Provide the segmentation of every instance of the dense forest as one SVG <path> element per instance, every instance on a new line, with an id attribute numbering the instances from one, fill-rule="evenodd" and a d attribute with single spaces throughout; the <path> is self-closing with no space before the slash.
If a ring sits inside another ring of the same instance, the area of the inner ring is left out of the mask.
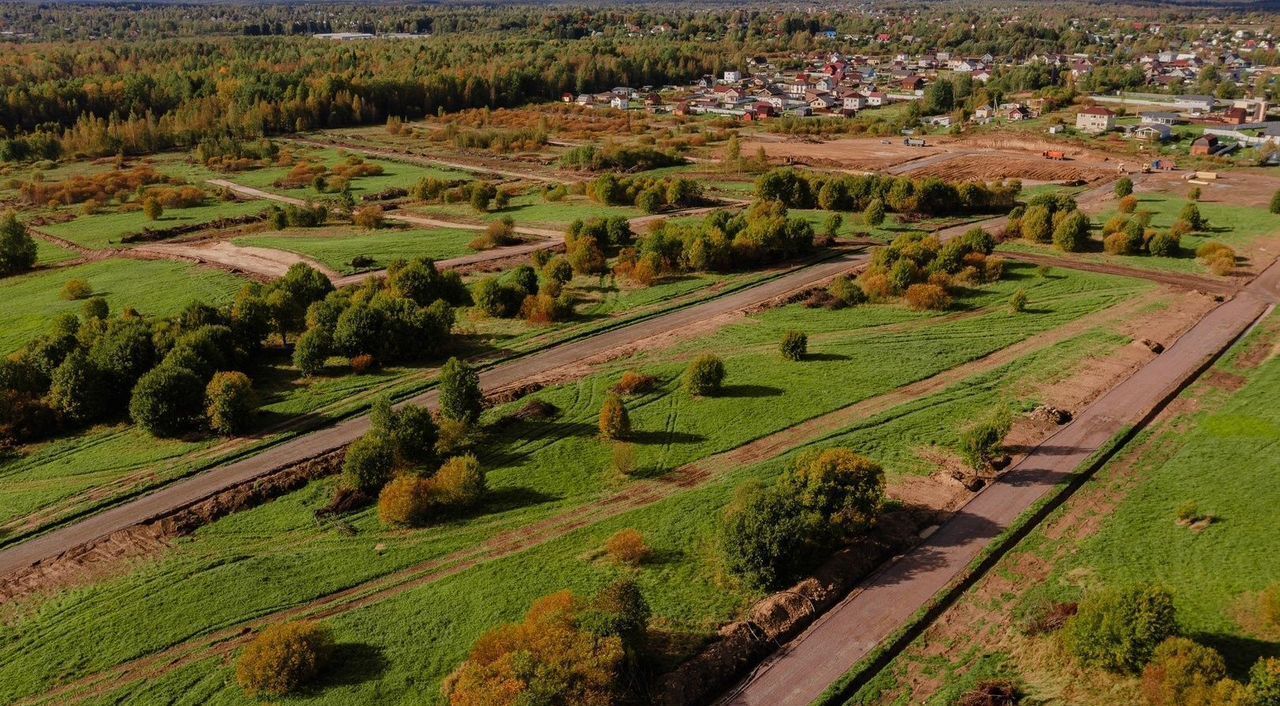
<path id="1" fill-rule="evenodd" d="M 194 145 L 209 136 L 251 137 L 320 128 L 379 123 L 391 117 L 413 118 L 477 107 L 503 107 L 614 87 L 677 84 L 730 68 L 743 69 L 753 57 L 767 56 L 780 68 L 789 68 L 809 52 L 823 50 L 890 56 L 947 47 L 956 55 L 991 55 L 1011 59 L 1054 53 L 1088 52 L 1100 61 L 1084 90 L 1107 90 L 1140 85 L 1142 74 L 1119 66 L 1128 58 L 1196 38 L 1203 29 L 1187 11 L 1133 7 L 1128 19 L 1092 19 L 1086 27 L 1068 5 L 1042 8 L 995 7 L 988 13 L 945 3 L 926 12 L 908 8 L 814 12 L 653 6 L 585 9 L 527 7 L 485 8 L 384 5 L 0 5 L 0 161 L 139 153 Z M 1065 84 L 1064 73 L 1042 64 L 1001 68 L 989 86 L 999 92 L 1046 89 Z M 421 38 L 332 43 L 308 35 L 332 31 L 421 34 Z M 1131 34 L 1142 21 L 1170 23 L 1160 36 Z M 1242 14 L 1232 20 L 1266 26 L 1259 18 Z"/>

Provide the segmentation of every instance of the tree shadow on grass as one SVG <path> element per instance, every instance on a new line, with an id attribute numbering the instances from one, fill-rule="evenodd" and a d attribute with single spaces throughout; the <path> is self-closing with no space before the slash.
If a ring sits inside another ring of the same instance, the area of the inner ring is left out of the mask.
<path id="1" fill-rule="evenodd" d="M 827 362 L 840 361 L 846 361 L 851 360 L 851 356 L 835 353 L 808 353 L 803 357 L 803 361 Z"/>
<path id="2" fill-rule="evenodd" d="M 718 398 L 751 398 L 776 397 L 785 394 L 782 389 L 770 386 L 754 384 L 740 384 L 738 385 L 727 385 L 723 387 L 714 396 Z"/>
<path id="3" fill-rule="evenodd" d="M 636 444 L 647 445 L 695 444 L 707 440 L 702 435 L 670 430 L 642 431 L 633 430 L 625 440 Z"/>
<path id="4" fill-rule="evenodd" d="M 331 652 L 325 677 L 317 685 L 317 691 L 328 687 L 349 686 L 357 685 L 379 679 L 384 673 L 389 665 L 381 647 L 360 643 L 342 643 L 334 646 Z"/>
<path id="5" fill-rule="evenodd" d="M 1190 636 L 1195 641 L 1218 651 L 1226 661 L 1229 675 L 1238 680 L 1247 682 L 1249 670 L 1262 657 L 1280 657 L 1280 645 L 1274 642 L 1243 636 L 1223 634 L 1197 633 Z"/>
<path id="6" fill-rule="evenodd" d="M 558 500 L 561 498 L 527 487 L 507 487 L 492 490 L 488 492 L 481 507 L 477 512 L 469 513 L 470 515 L 483 514 L 494 514 L 544 504 Z"/>

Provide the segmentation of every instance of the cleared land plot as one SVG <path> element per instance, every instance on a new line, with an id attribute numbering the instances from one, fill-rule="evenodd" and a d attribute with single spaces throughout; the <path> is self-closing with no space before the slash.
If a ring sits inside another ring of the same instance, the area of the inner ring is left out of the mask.
<path id="1" fill-rule="evenodd" d="M 254 384 L 262 404 L 259 425 L 264 430 L 254 436 L 218 442 L 200 438 L 152 443 L 150 437 L 126 425 L 102 426 L 86 432 L 24 449 L 23 454 L 0 463 L 0 533 L 27 532 L 125 493 L 156 486 L 257 445 L 281 439 L 294 426 L 312 424 L 366 409 L 379 395 L 419 390 L 433 381 L 438 369 L 438 360 L 412 366 L 386 368 L 376 374 L 352 375 L 341 358 L 331 360 L 331 374 L 305 380 L 282 353 L 254 373 Z M 596 277 L 578 277 L 570 284 L 580 301 L 577 318 L 554 326 L 538 326 L 512 319 L 493 319 L 464 308 L 459 314 L 459 355 L 491 358 L 525 352 L 624 321 L 713 296 L 730 286 L 745 284 L 766 276 L 766 272 L 734 275 L 699 275 L 672 279 L 647 288 L 602 287 Z M 53 299 L 64 280 L 61 270 L 51 290 Z M 78 304 L 59 301 L 70 311 L 78 311 Z M 34 332 L 44 330 L 41 322 Z"/>
<path id="2" fill-rule="evenodd" d="M 457 663 L 480 631 L 520 614 L 534 596 L 569 586 L 583 591 L 617 574 L 613 566 L 590 558 L 590 552 L 620 526 L 639 526 L 662 557 L 640 577 L 655 611 L 678 631 L 699 639 L 758 596 L 719 587 L 701 546 L 737 481 L 776 474 L 778 463 L 730 471 L 733 476 L 684 493 L 662 479 L 662 472 L 961 364 L 1151 289 L 1142 283 L 1090 275 L 1032 278 L 1015 266 L 1010 279 L 966 300 L 962 310 L 946 314 L 915 313 L 897 305 L 874 305 L 836 312 L 792 306 L 753 316 L 694 343 L 609 363 L 601 374 L 537 394 L 563 411 L 558 419 L 494 427 L 479 449 L 494 494 L 481 513 L 417 532 L 382 530 L 371 510 L 346 518 L 354 534 L 316 525 L 311 512 L 328 501 L 335 481 L 324 481 L 265 506 L 218 521 L 127 576 L 59 599 L 59 611 L 34 611 L 17 623 L 0 662 L 7 697 L 38 693 L 54 679 L 98 670 L 200 634 L 464 550 L 488 551 L 486 541 L 509 529 L 535 541 L 539 531 L 534 524 L 559 512 L 607 507 L 596 502 L 634 482 L 639 493 L 658 493 L 654 504 L 566 535 L 526 552 L 494 560 L 378 601 L 334 620 L 340 643 L 358 643 L 359 654 L 379 654 L 377 669 L 306 698 L 316 702 L 341 703 L 365 697 L 370 689 L 412 700 L 437 698 L 439 680 Z M 916 455 L 922 447 L 955 445 L 959 419 L 969 419 L 1025 384 L 1125 342 L 1121 336 L 1094 332 L 1077 337 L 931 396 L 859 422 L 838 439 L 872 453 L 895 479 L 929 473 L 932 467 Z M 610 447 L 595 436 L 595 420 L 600 401 L 622 371 L 632 366 L 660 378 L 657 390 L 630 401 L 640 479 L 623 482 L 609 470 Z M 209 661 L 129 689 L 131 698 L 158 699 L 163 693 L 240 701 L 220 661 Z M 679 390 L 678 376 L 688 358 L 707 349 L 724 354 L 730 373 L 723 395 L 696 400 Z M 776 344 L 783 331 L 794 328 L 809 331 L 811 360 L 780 365 Z M 1016 287 L 1027 287 L 1035 304 L 1028 315 L 1011 315 L 1003 303 Z M 491 420 L 520 407 L 519 402 L 488 414 Z M 145 590 L 147 603 L 118 599 Z M 113 636 L 90 647 L 89 633 Z M 201 595 L 199 616 L 187 608 Z M 41 639 L 41 651 L 23 647 Z"/>
<path id="3" fill-rule="evenodd" d="M 84 279 L 92 286 L 95 296 L 105 297 L 114 312 L 130 306 L 145 314 L 163 316 L 176 313 L 189 303 L 197 300 L 212 304 L 227 303 L 243 285 L 245 281 L 226 273 L 202 268 L 186 263 L 112 259 L 27 274 L 0 280 L 0 299 L 5 303 L 0 309 L 0 351 L 10 353 L 46 330 L 49 321 L 61 313 L 80 313 L 82 302 L 62 300 L 59 295 L 66 282 L 72 279 Z"/>
<path id="4" fill-rule="evenodd" d="M 509 215 L 520 226 L 538 226 L 554 228 L 565 228 L 575 220 L 620 216 L 628 219 L 646 215 L 634 207 L 613 206 L 597 203 L 581 196 L 569 196 L 558 202 L 547 201 L 541 194 L 535 192 L 514 197 L 506 208 L 479 213 L 467 203 L 411 206 L 407 211 L 445 220 L 482 223 L 498 220 Z"/>
<path id="5" fill-rule="evenodd" d="M 1014 252 L 1050 253 L 1061 256 L 1145 269 L 1210 275 L 1208 271 L 1195 257 L 1195 251 L 1200 245 L 1212 241 L 1225 243 L 1251 261 L 1237 264 L 1259 272 L 1274 256 L 1262 252 L 1259 247 L 1273 241 L 1274 236 L 1280 229 L 1280 217 L 1263 209 L 1218 202 L 1201 202 L 1197 204 L 1202 216 L 1208 220 L 1208 230 L 1183 236 L 1181 240 L 1181 251 L 1178 257 L 1155 257 L 1147 255 L 1110 255 L 1102 251 L 1101 228 L 1116 212 L 1113 201 L 1112 206 L 1092 219 L 1094 227 L 1089 251 L 1081 253 L 1062 253 L 1049 245 L 1030 243 L 1023 240 L 1012 240 L 1001 244 L 999 249 Z M 1136 194 L 1138 201 L 1137 209 L 1153 212 L 1151 227 L 1166 231 L 1178 217 L 1187 200 L 1179 197 L 1161 193 L 1144 192 Z"/>
<path id="6" fill-rule="evenodd" d="M 211 196 L 204 205 L 180 209 L 167 209 L 159 219 L 154 221 L 148 220 L 141 210 L 114 212 L 104 212 L 92 215 L 79 215 L 71 221 L 41 226 L 41 230 L 50 234 L 70 241 L 87 248 L 102 249 L 127 246 L 120 241 L 126 235 L 140 232 L 147 228 L 158 230 L 181 226 L 190 226 L 206 224 L 222 218 L 230 218 L 255 214 L 264 211 L 266 207 L 262 202 L 248 201 L 220 201 Z"/>
<path id="7" fill-rule="evenodd" d="M 882 171 L 891 167 L 927 157 L 943 154 L 948 151 L 934 144 L 924 147 L 907 147 L 899 136 L 880 138 L 843 138 L 823 142 L 812 139 L 773 139 L 743 142 L 741 149 L 743 155 L 755 155 L 758 149 L 762 148 L 770 159 L 793 159 L 809 165 L 863 171 Z"/>
<path id="8" fill-rule="evenodd" d="M 468 245 L 478 234 L 474 231 L 451 229 L 387 229 L 369 232 L 352 230 L 348 228 L 325 228 L 321 229 L 292 229 L 278 233 L 269 232 L 233 239 L 235 244 L 283 250 L 312 258 L 341 273 L 348 274 L 385 268 L 395 258 L 425 257 L 438 260 L 459 256 L 472 252 Z M 372 258 L 375 262 L 359 267 L 352 266 L 352 260 L 360 256 Z"/>
<path id="9" fill-rule="evenodd" d="M 379 175 L 354 178 L 350 183 L 350 190 L 357 199 L 364 195 L 377 193 L 390 188 L 408 189 L 425 177 L 446 180 L 470 180 L 474 176 L 466 172 L 440 167 L 429 167 L 382 159 L 362 157 L 365 163 L 380 165 L 384 171 Z M 274 183 L 288 174 L 293 167 L 269 167 L 261 169 L 238 172 L 223 177 L 242 185 L 300 198 L 318 199 L 333 195 L 316 192 L 310 185 L 294 188 L 277 188 Z M 318 149 L 289 146 L 295 157 L 295 163 L 306 161 L 332 167 L 346 161 L 348 156 L 338 149 Z"/>
<path id="10" fill-rule="evenodd" d="M 1020 683 L 1035 703 L 1094 704 L 1102 693 L 1112 703 L 1140 703 L 1139 680 L 1083 668 L 1064 650 L 1055 635 L 1028 635 L 1022 627 L 1053 603 L 1077 601 L 1086 591 L 1150 581 L 1172 590 L 1184 634 L 1223 653 L 1231 676 L 1241 680 L 1258 657 L 1280 655 L 1280 635 L 1260 627 L 1258 592 L 1280 580 L 1280 565 L 1273 560 L 1280 547 L 1274 528 L 1280 490 L 1274 481 L 1280 462 L 1273 449 L 1280 440 L 1280 410 L 1271 402 L 1280 390 L 1280 361 L 1275 356 L 1280 320 L 1274 314 L 1238 349 L 1180 397 L 1156 425 L 1140 435 L 1089 483 L 1052 515 L 852 700 L 852 704 L 949 704 L 983 678 L 1006 678 Z M 1202 529 L 1176 522 L 1178 507 L 1189 501 L 1216 519 Z"/>

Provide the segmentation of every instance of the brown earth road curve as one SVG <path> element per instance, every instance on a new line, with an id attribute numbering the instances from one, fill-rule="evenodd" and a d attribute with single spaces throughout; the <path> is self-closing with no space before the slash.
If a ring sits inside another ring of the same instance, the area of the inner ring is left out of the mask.
<path id="1" fill-rule="evenodd" d="M 342 447 L 362 435 L 369 426 L 367 416 L 359 416 L 268 449 L 259 454 L 206 471 L 0 551 L 0 576 L 26 567 L 125 528 L 176 511 L 222 491 L 297 462 Z M 867 260 L 864 253 L 845 250 L 828 260 L 800 267 L 784 275 L 702 303 L 559 345 L 480 372 L 480 382 L 485 390 L 513 387 L 531 378 L 640 341 L 698 323 L 716 316 L 740 311 L 803 290 L 853 268 Z M 435 407 L 437 394 L 433 389 L 409 401 Z"/>
<path id="2" fill-rule="evenodd" d="M 944 588 L 959 577 L 986 546 L 1124 428 L 1138 423 L 1177 393 L 1274 306 L 1280 292 L 1280 264 L 1273 264 L 1234 298 L 1214 309 L 1165 351 L 1132 376 L 1084 409 L 1074 420 L 1045 441 L 999 479 L 965 505 L 921 545 L 878 571 L 842 602 L 785 645 L 718 702 L 726 706 L 803 706 L 811 703 L 906 622 Z"/>

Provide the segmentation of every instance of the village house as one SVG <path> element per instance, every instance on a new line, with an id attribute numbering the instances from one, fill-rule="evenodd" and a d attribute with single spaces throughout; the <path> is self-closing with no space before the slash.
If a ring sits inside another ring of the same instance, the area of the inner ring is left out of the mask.
<path id="1" fill-rule="evenodd" d="M 1139 113 L 1140 122 L 1143 124 L 1155 124 L 1171 126 L 1180 122 L 1181 118 L 1178 114 L 1173 112 L 1150 111 Z"/>
<path id="2" fill-rule="evenodd" d="M 1115 113 L 1099 106 L 1094 106 L 1080 111 L 1076 117 L 1076 128 L 1084 132 L 1097 134 L 1111 130 L 1114 126 Z"/>
<path id="3" fill-rule="evenodd" d="M 1162 142 L 1172 138 L 1172 129 L 1169 125 L 1157 123 L 1146 123 L 1133 128 L 1130 134 L 1137 140 L 1149 142 Z"/>

